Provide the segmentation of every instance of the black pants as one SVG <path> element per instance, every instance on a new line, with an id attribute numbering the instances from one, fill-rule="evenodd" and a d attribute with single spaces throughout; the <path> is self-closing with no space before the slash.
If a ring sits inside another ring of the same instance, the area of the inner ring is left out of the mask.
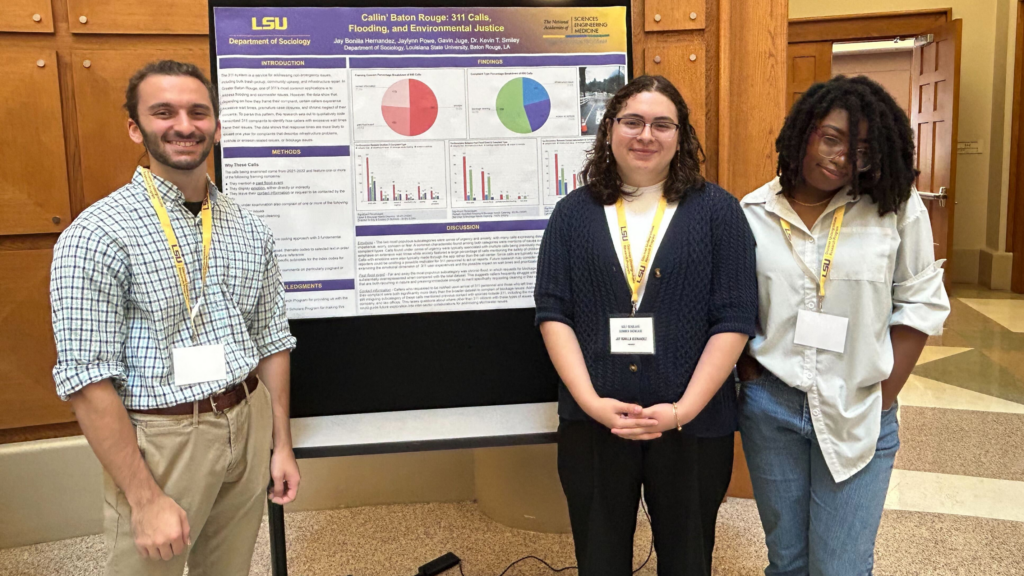
<path id="1" fill-rule="evenodd" d="M 642 486 L 650 515 L 659 576 L 710 576 L 717 513 L 731 479 L 734 435 L 719 438 L 701 439 L 672 430 L 653 441 L 624 440 L 596 422 L 562 420 L 559 427 L 558 468 L 561 483 L 567 499 L 580 576 L 629 576 L 633 569 L 633 541 Z"/>

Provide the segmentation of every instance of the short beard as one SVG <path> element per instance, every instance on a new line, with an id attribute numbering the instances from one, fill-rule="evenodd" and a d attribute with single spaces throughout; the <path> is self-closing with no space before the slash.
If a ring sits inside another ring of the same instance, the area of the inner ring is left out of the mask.
<path id="1" fill-rule="evenodd" d="M 211 151 L 215 143 L 213 138 L 207 137 L 204 133 L 203 150 L 201 156 L 194 161 L 188 160 L 174 161 L 163 151 L 163 143 L 159 135 L 145 131 L 140 124 L 136 124 L 144 139 L 143 144 L 145 148 L 153 160 L 171 168 L 184 171 L 188 171 L 193 170 L 204 164 Z"/>

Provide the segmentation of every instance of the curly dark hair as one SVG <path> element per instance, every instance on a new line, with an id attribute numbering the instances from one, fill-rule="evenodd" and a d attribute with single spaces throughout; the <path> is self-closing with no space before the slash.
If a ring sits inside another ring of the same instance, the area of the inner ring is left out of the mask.
<path id="1" fill-rule="evenodd" d="M 864 76 L 852 77 L 838 76 L 826 82 L 815 84 L 794 104 L 776 141 L 778 156 L 777 171 L 783 190 L 790 190 L 803 181 L 802 167 L 811 133 L 818 128 L 820 121 L 836 108 L 848 112 L 850 131 L 850 151 L 856 147 L 854 141 L 861 120 L 866 120 L 871 170 L 857 173 L 856 155 L 848 155 L 854 171 L 850 195 L 864 194 L 872 198 L 878 206 L 880 216 L 897 211 L 910 198 L 911 188 L 919 173 L 915 168 L 914 147 L 914 136 L 907 114 L 880 85 Z"/>
<path id="2" fill-rule="evenodd" d="M 682 96 L 669 80 L 661 76 L 644 75 L 633 79 L 619 90 L 607 103 L 605 112 L 599 126 L 593 148 L 588 152 L 587 160 L 581 174 L 581 183 L 589 185 L 590 194 L 599 202 L 605 205 L 614 204 L 620 196 L 628 193 L 622 191 L 623 182 L 619 174 L 614 156 L 610 148 L 609 132 L 615 118 L 630 98 L 644 92 L 657 92 L 667 97 L 676 107 L 680 128 L 678 132 L 680 147 L 671 162 L 667 181 L 662 193 L 669 202 L 681 200 L 691 191 L 702 187 L 706 181 L 699 171 L 705 159 L 704 151 L 689 120 L 689 109 Z"/>

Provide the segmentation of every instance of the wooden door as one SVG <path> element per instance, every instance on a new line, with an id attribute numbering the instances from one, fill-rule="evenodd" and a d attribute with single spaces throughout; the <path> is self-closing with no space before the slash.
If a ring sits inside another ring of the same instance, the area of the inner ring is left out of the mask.
<path id="1" fill-rule="evenodd" d="M 176 34 L 201 35 L 205 39 L 209 31 L 207 0 L 182 0 L 164 1 L 142 0 L 66 0 L 69 31 L 74 34 Z"/>
<path id="2" fill-rule="evenodd" d="M 56 350 L 50 319 L 49 290 L 49 275 L 52 253 L 50 249 L 32 250 L 0 250 L 0 267 L 5 273 L 0 275 L 0 323 L 0 388 L 0 430 L 5 429 L 75 421 L 70 405 L 61 401 L 57 395 L 51 372 L 56 360 Z"/>
<path id="3" fill-rule="evenodd" d="M 956 19 L 932 30 L 927 35 L 917 37 L 920 44 L 914 50 L 911 84 L 912 94 L 911 125 L 915 133 L 916 153 L 916 167 L 921 172 L 916 184 L 929 211 L 934 239 L 936 259 L 950 259 L 954 216 L 956 173 L 956 153 L 962 20 Z M 947 284 L 951 281 L 951 263 L 947 262 L 945 276 Z"/>
<path id="4" fill-rule="evenodd" d="M 13 46 L 8 38 L 0 46 L 0 79 L 0 124 L 5 128 L 5 135 L 0 141 L 0 235 L 14 235 L 61 232 L 70 222 L 71 216 L 57 55 L 53 49 Z"/>
<path id="5" fill-rule="evenodd" d="M 0 11 L 0 31 L 5 32 L 36 33 L 53 33 L 54 29 L 51 4 L 50 0 L 3 0 L 3 5 Z"/>
<path id="6" fill-rule="evenodd" d="M 705 28 L 706 0 L 644 0 L 645 30 L 649 32 L 680 30 L 700 30 Z"/>
<path id="7" fill-rule="evenodd" d="M 1010 155 L 1007 212 L 1006 250 L 1017 255 L 1013 259 L 1011 277 L 1011 291 L 1024 294 L 1024 128 L 1024 111 L 1021 106 L 1024 99 L 1024 0 L 1017 3 L 1016 40 L 1014 63 L 1014 70 L 1011 130 L 1011 150 Z"/>
<path id="8" fill-rule="evenodd" d="M 828 81 L 831 77 L 832 41 L 822 42 L 792 43 L 787 46 L 787 111 L 792 108 L 793 104 L 815 83 Z"/>
<path id="9" fill-rule="evenodd" d="M 704 43 L 699 41 L 679 41 L 667 46 L 649 47 L 645 49 L 645 64 L 644 73 L 662 75 L 673 83 L 681 93 L 690 113 L 690 122 L 694 129 L 701 144 L 706 147 L 706 79 L 705 48 Z"/>

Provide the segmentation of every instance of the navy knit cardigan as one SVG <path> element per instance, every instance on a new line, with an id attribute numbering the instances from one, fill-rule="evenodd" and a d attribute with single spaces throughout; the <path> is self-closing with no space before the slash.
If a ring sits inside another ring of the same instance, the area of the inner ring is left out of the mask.
<path id="1" fill-rule="evenodd" d="M 670 222 L 647 274 L 647 283 L 638 314 L 654 314 L 656 355 L 610 355 L 609 315 L 629 313 L 631 293 L 614 248 L 603 206 L 592 197 L 587 186 L 573 191 L 556 205 L 545 231 L 539 253 L 535 292 L 537 326 L 546 321 L 562 322 L 575 329 L 596 394 L 644 406 L 680 400 L 711 335 L 733 331 L 754 337 L 758 308 L 755 248 L 753 236 L 737 200 L 718 186 L 709 183 L 684 197 Z M 717 437 L 731 434 L 737 427 L 737 392 L 730 379 L 706 407 L 683 431 L 701 437 Z M 589 418 L 574 400 L 563 382 L 559 387 L 559 417 L 571 420 L 584 420 Z"/>

